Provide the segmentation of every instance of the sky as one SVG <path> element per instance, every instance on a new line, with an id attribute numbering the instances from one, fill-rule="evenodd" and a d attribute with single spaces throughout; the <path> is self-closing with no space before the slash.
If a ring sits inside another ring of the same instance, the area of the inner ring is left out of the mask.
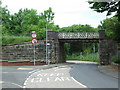
<path id="1" fill-rule="evenodd" d="M 49 9 L 50 6 L 55 14 L 54 22 L 57 26 L 58 25 L 61 27 L 65 27 L 70 26 L 76 24 L 84 24 L 82 25 L 88 24 L 92 26 L 93 27 L 97 27 L 100 23 L 100 21 L 104 20 L 106 17 L 106 12 L 102 13 L 98 13 L 89 8 L 91 6 L 86 2 L 88 1 L 82 0 L 2 0 L 2 6 L 6 6 L 7 4 L 8 9 L 11 13 L 12 14 L 18 12 L 20 8 L 25 9 L 23 8 L 33 9 L 37 10 L 38 14 L 39 14 L 45 10 Z"/>

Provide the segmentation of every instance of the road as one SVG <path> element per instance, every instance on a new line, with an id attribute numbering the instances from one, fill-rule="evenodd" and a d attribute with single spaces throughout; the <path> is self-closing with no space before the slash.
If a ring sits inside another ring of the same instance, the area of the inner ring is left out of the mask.
<path id="1" fill-rule="evenodd" d="M 77 81 L 82 83 L 88 87 L 89 88 L 118 88 L 118 79 L 107 75 L 103 73 L 100 72 L 97 67 L 98 65 L 94 63 L 78 63 L 80 62 L 76 63 L 73 67 L 72 69 L 71 67 L 70 74 L 70 75 L 76 79 Z"/>
<path id="2" fill-rule="evenodd" d="M 2 69 L 2 79 L 0 83 L 3 85 L 3 88 L 39 88 L 118 88 L 118 81 L 117 79 L 106 75 L 100 72 L 99 71 L 96 63 L 82 63 L 76 62 L 78 63 L 72 63 L 62 64 L 57 67 L 51 68 L 47 68 L 48 66 L 12 66 L 4 66 Z M 46 69 L 43 69 L 43 67 L 46 67 Z"/>
<path id="3" fill-rule="evenodd" d="M 69 72 L 71 68 L 69 64 L 69 66 L 67 65 L 62 65 L 64 66 L 60 66 L 55 68 L 44 70 L 39 71 L 34 73 L 30 76 L 28 77 L 24 84 L 26 86 L 23 88 L 85 88 L 87 87 L 82 84 L 78 82 L 72 77 L 70 76 Z"/>
<path id="4" fill-rule="evenodd" d="M 2 84 L 2 87 L 5 88 L 23 88 L 23 85 L 27 77 L 31 75 L 31 74 L 44 68 L 47 68 L 47 66 L 2 66 L 1 68 L 0 66 L 0 71 L 3 71 L 1 72 L 0 73 L 0 77 L 3 77 L 1 78 L 0 79 L 0 84 Z M 52 65 L 55 66 L 57 65 Z"/>

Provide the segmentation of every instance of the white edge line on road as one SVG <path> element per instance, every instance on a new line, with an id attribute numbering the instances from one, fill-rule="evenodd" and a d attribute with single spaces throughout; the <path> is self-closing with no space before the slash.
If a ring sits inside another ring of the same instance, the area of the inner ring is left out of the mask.
<path id="1" fill-rule="evenodd" d="M 72 77 L 71 77 L 75 82 L 84 87 L 86 88 L 88 87 L 84 85 L 76 80 Z"/>
<path id="2" fill-rule="evenodd" d="M 2 81 L 2 83 L 9 83 L 17 86 L 21 88 L 23 88 L 21 85 L 14 83 Z"/>
<path id="3" fill-rule="evenodd" d="M 28 72 L 31 73 L 38 71 L 40 69 L 37 69 L 35 70 Z"/>
<path id="4" fill-rule="evenodd" d="M 12 84 L 20 87 L 23 88 L 22 86 L 15 83 L 10 83 Z"/>

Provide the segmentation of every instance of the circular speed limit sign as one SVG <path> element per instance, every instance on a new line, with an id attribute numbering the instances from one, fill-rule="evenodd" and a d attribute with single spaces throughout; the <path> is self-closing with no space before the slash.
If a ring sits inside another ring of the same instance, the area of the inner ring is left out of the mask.
<path id="1" fill-rule="evenodd" d="M 35 39 L 32 39 L 32 44 L 37 44 L 39 42 Z"/>
<path id="2" fill-rule="evenodd" d="M 33 33 L 32 36 L 32 38 L 36 38 L 37 34 L 36 36 L 36 33 Z"/>

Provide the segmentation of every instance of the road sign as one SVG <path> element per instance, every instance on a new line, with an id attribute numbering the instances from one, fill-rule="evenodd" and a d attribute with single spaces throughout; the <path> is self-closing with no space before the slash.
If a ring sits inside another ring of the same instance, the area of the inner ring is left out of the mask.
<path id="1" fill-rule="evenodd" d="M 36 38 L 37 34 L 36 36 L 36 33 L 32 33 L 32 38 Z"/>
<path id="2" fill-rule="evenodd" d="M 32 31 L 32 38 L 36 38 L 36 36 L 37 36 L 35 31 Z"/>
<path id="3" fill-rule="evenodd" d="M 34 67 L 35 65 L 36 58 L 35 55 L 35 44 L 39 43 L 38 42 L 36 38 L 37 36 L 35 31 L 32 31 L 32 43 L 34 46 Z"/>
<path id="4" fill-rule="evenodd" d="M 32 39 L 32 44 L 37 44 L 38 43 L 37 39 Z"/>

